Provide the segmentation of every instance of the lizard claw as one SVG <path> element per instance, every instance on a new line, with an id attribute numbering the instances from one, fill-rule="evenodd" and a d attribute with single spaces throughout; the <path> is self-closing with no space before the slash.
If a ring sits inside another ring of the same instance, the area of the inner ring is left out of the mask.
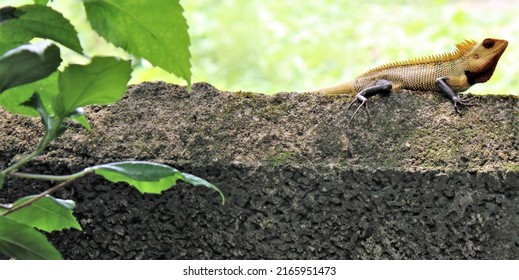
<path id="1" fill-rule="evenodd" d="M 459 108 L 458 104 L 459 105 L 467 107 L 473 106 L 475 105 L 470 102 L 471 101 L 475 98 L 474 96 L 470 97 L 455 96 L 457 97 L 453 98 L 453 105 L 456 112 L 461 115 Z"/>
<path id="2" fill-rule="evenodd" d="M 353 105 L 353 103 L 354 105 L 357 101 L 356 97 L 349 105 L 347 108 L 348 111 Z"/>
<path id="3" fill-rule="evenodd" d="M 361 108 L 365 106 L 368 117 L 368 121 L 371 118 L 369 109 L 368 105 L 368 101 L 367 98 L 362 99 L 364 100 L 360 100 L 356 99 L 349 104 L 348 109 L 349 110 L 353 105 L 355 103 L 358 101 L 360 101 L 361 102 L 359 106 L 356 108 L 351 117 L 349 121 L 349 123 L 351 123 Z"/>
<path id="4" fill-rule="evenodd" d="M 460 105 L 461 104 L 465 106 L 472 106 L 475 105 L 470 102 L 475 99 L 475 96 L 465 97 L 467 96 L 459 96 L 460 101 Z"/>

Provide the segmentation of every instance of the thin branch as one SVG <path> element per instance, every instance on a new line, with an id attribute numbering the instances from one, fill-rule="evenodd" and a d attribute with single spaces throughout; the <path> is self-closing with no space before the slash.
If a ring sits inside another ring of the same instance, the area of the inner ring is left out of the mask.
<path id="1" fill-rule="evenodd" d="M 14 172 L 19 168 L 37 156 L 41 154 L 48 145 L 50 141 L 49 138 L 49 133 L 48 130 L 40 140 L 35 150 L 11 166 L 10 166 L 4 170 L 1 171 L 1 174 L 5 176 L 10 174 L 10 173 Z"/>
<path id="2" fill-rule="evenodd" d="M 36 174 L 17 172 L 12 173 L 11 175 L 19 178 L 32 179 L 40 180 L 55 181 L 67 181 L 69 180 L 78 178 L 83 176 L 93 171 L 93 169 L 91 168 L 85 168 L 85 169 L 79 172 L 73 174 L 67 175 L 50 175 Z"/>
<path id="3" fill-rule="evenodd" d="M 13 212 L 23 208 L 30 205 L 36 201 L 59 190 L 69 185 L 77 179 L 78 178 L 74 178 L 67 181 L 61 183 L 45 191 L 26 201 L 4 212 L 0 214 L 0 216 L 5 216 Z"/>
<path id="4" fill-rule="evenodd" d="M 5 176 L 12 172 L 13 172 L 25 164 L 32 159 L 40 154 L 41 153 L 37 150 L 34 151 L 22 159 L 6 169 L 1 171 L 1 174 Z"/>
<path id="5" fill-rule="evenodd" d="M 31 160 L 36 157 L 43 153 L 46 148 L 47 148 L 51 141 L 55 139 L 63 121 L 63 119 L 59 119 L 56 125 L 49 129 L 46 127 L 46 131 L 43 137 L 42 137 L 37 145 L 35 150 L 17 162 L 5 169 L 0 172 L 4 177 L 14 172 Z"/>

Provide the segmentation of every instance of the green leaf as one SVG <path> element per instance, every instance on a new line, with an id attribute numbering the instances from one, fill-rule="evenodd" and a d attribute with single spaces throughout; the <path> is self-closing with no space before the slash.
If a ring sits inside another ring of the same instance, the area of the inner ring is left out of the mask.
<path id="1" fill-rule="evenodd" d="M 4 188 L 3 187 L 4 181 L 4 176 L 1 172 L 0 175 L 0 189 Z"/>
<path id="2" fill-rule="evenodd" d="M 9 209 L 12 208 L 13 204 L 7 203 L 9 204 L 0 204 L 0 208 Z M 1 212 L 1 209 L 0 210 Z"/>
<path id="3" fill-rule="evenodd" d="M 12 17 L 2 22 L 0 26 L 0 54 L 20 44 L 28 43 L 31 39 L 35 37 L 53 40 L 81 54 L 82 50 L 76 31 L 69 21 L 63 17 L 63 15 L 49 7 L 42 5 L 26 5 L 15 9 L 9 13 Z"/>
<path id="4" fill-rule="evenodd" d="M 130 78 L 131 68 L 130 61 L 122 61 L 112 57 L 94 57 L 89 65 L 70 65 L 59 75 L 59 93 L 56 97 L 54 107 L 55 111 L 59 116 L 66 117 L 75 112 L 77 108 L 95 104 L 104 105 L 112 103 L 120 100 L 126 91 L 128 82 Z"/>
<path id="5" fill-rule="evenodd" d="M 48 0 L 34 0 L 35 4 L 44 5 L 48 5 L 46 4 L 50 1 Z"/>
<path id="6" fill-rule="evenodd" d="M 25 207 L 8 214 L 7 217 L 20 223 L 28 225 L 43 230 L 47 232 L 51 232 L 55 230 L 59 230 L 73 228 L 81 230 L 81 227 L 73 215 L 72 210 L 75 206 L 75 202 L 71 200 L 64 200 L 55 198 L 51 196 L 46 196 Z M 12 206 L 15 207 L 34 197 L 34 195 L 22 198 L 16 201 Z M 0 209 L 0 214 L 7 210 Z"/>
<path id="7" fill-rule="evenodd" d="M 67 130 L 67 126 L 63 125 L 62 119 L 60 119 L 53 115 L 49 114 L 42 102 L 42 101 L 38 93 L 34 93 L 32 97 L 28 101 L 23 103 L 23 105 L 37 110 L 41 117 L 42 122 L 47 133 L 45 135 L 46 141 L 47 143 L 59 137 Z"/>
<path id="8" fill-rule="evenodd" d="M 42 259 L 62 259 L 61 254 L 52 246 L 44 235 L 32 227 L 24 224 L 19 223 L 6 217 L 0 216 L 0 252 L 10 257 L 13 257 L 17 259 L 25 259 L 29 260 Z"/>
<path id="9" fill-rule="evenodd" d="M 91 131 L 91 127 L 89 123 L 84 114 L 84 110 L 82 107 L 78 107 L 73 113 L 68 116 L 70 119 L 82 125 L 89 131 Z"/>
<path id="10" fill-rule="evenodd" d="M 224 195 L 217 187 L 203 179 L 197 177 L 186 173 L 182 173 L 176 169 L 166 165 L 157 163 L 138 161 L 126 161 L 107 164 L 92 167 L 97 175 L 99 175 L 112 182 L 125 182 L 135 187 L 142 193 L 150 193 L 159 194 L 163 191 L 168 189 L 175 185 L 177 180 L 181 180 L 196 186 L 204 186 L 218 192 L 222 199 L 222 205 L 225 201 Z"/>
<path id="11" fill-rule="evenodd" d="M 159 67 L 184 79 L 190 84 L 191 80 L 191 70 L 189 46 L 190 42 L 186 20 L 183 14 L 183 10 L 178 0 L 131 1 L 109 0 L 91 0 L 84 2 L 87 16 L 94 30 L 113 44 L 126 50 L 136 56 L 144 58 L 154 65 Z"/>
<path id="12" fill-rule="evenodd" d="M 11 6 L 0 7 L 0 23 L 16 18 L 16 14 L 15 12 L 16 10 L 17 9 Z"/>
<path id="13" fill-rule="evenodd" d="M 182 178 L 182 173 L 174 168 L 165 165 L 156 163 L 136 161 L 129 161 L 127 162 L 119 162 L 102 165 L 94 167 L 96 174 L 102 176 L 106 179 L 112 182 L 125 182 L 135 187 L 142 193 L 150 193 L 159 194 L 163 191 L 168 189 L 175 185 L 177 180 Z"/>
<path id="14" fill-rule="evenodd" d="M 48 41 L 45 41 L 34 44 L 29 44 L 20 46 L 7 52 L 2 56 L 0 58 L 0 94 L 7 89 L 17 86 L 30 83 L 44 78 L 56 71 L 61 62 L 60 51 L 58 47 Z"/>
<path id="15" fill-rule="evenodd" d="M 45 78 L 31 83 L 15 87 L 7 90 L 0 95 L 0 105 L 10 112 L 20 114 L 25 116 L 34 117 L 39 116 L 38 111 L 33 108 L 25 106 L 24 103 L 29 100 L 32 95 L 36 92 L 38 93 L 46 110 L 49 114 L 53 114 L 54 112 L 52 108 L 52 101 L 58 92 L 58 73 L 57 71 Z"/>
<path id="16" fill-rule="evenodd" d="M 42 101 L 38 93 L 35 93 L 27 102 L 23 103 L 23 105 L 36 109 L 40 115 L 44 126 L 47 132 L 51 131 L 55 131 L 50 140 L 54 140 L 60 136 L 66 131 L 67 127 L 63 125 L 61 121 L 54 116 L 48 113 L 42 102 Z"/>
<path id="17" fill-rule="evenodd" d="M 183 177 L 181 180 L 192 185 L 197 186 L 204 186 L 218 192 L 220 195 L 222 201 L 222 205 L 225 204 L 225 197 L 224 195 L 216 186 L 202 178 L 200 178 L 191 174 L 186 173 L 182 173 Z"/>

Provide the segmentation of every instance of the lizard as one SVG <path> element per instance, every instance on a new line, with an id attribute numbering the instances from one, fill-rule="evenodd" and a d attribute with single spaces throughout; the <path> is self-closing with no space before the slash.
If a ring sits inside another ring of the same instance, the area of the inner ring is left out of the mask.
<path id="1" fill-rule="evenodd" d="M 500 39 L 487 38 L 479 43 L 473 40 L 466 40 L 456 45 L 456 51 L 385 64 L 371 69 L 350 81 L 326 88 L 307 92 L 308 93 L 319 93 L 329 95 L 346 95 L 355 97 L 353 101 L 349 104 L 348 109 L 357 102 L 361 103 L 350 117 L 350 122 L 354 119 L 360 108 L 364 106 L 369 118 L 368 98 L 378 94 L 387 94 L 405 89 L 417 91 L 430 91 L 442 93 L 452 101 L 455 111 L 460 114 L 459 106 L 470 106 L 470 98 L 461 97 L 458 93 L 465 91 L 477 83 L 484 83 L 491 78 L 501 56 L 507 47 L 508 41 Z"/>

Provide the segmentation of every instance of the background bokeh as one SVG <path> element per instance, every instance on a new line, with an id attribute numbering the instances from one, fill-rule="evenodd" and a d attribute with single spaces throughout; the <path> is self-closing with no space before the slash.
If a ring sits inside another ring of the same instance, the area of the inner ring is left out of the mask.
<path id="1" fill-rule="evenodd" d="M 422 56 L 453 51 L 455 43 L 467 39 L 481 40 L 488 37 L 508 39 L 510 45 L 501 59 L 492 79 L 485 84 L 477 84 L 469 90 L 474 93 L 518 94 L 519 58 L 519 0 L 475 0 L 455 1 L 437 0 L 397 1 L 375 0 L 362 1 L 330 0 L 308 1 L 288 0 L 181 0 L 190 27 L 193 82 L 208 82 L 223 90 L 260 92 L 270 94 L 282 91 L 300 91 L 313 89 L 348 80 L 379 64 Z M 78 0 L 56 0 L 51 4 L 70 18 L 80 31 L 86 31 L 90 28 L 84 21 L 84 13 Z M 144 61 L 138 71 L 134 73 L 131 84 L 149 80 L 164 80 L 180 84 L 185 82 L 156 68 L 152 68 Z M 121 52 L 89 32 L 81 40 L 89 55 L 96 55 L 96 50 Z M 82 60 L 71 55 L 71 60 Z M 18 0 L 5 2 L 31 2 Z"/>

